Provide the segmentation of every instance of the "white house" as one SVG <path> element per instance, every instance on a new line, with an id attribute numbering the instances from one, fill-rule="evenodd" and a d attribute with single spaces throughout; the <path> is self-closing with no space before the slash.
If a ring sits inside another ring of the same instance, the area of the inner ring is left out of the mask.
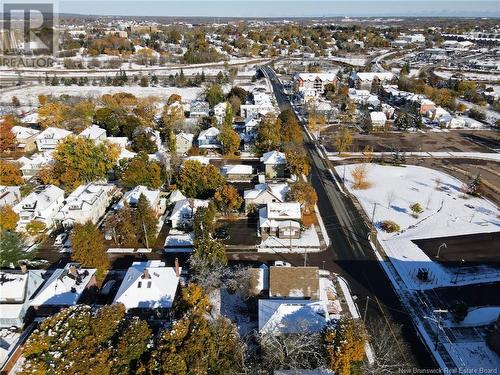
<path id="1" fill-rule="evenodd" d="M 313 91 L 315 96 L 318 96 L 324 92 L 325 85 L 330 84 L 335 84 L 337 80 L 335 73 L 299 73 L 294 76 L 294 83 L 296 91 L 300 92 L 307 91 Z"/>
<path id="2" fill-rule="evenodd" d="M 373 83 L 377 84 L 382 85 L 389 82 L 394 78 L 394 74 L 389 72 L 358 72 L 360 73 L 354 71 L 351 75 L 350 78 L 351 85 L 359 89 L 365 89 L 370 90 Z"/>
<path id="3" fill-rule="evenodd" d="M 62 269 L 56 269 L 31 301 L 30 305 L 35 308 L 39 315 L 43 315 L 50 314 L 62 308 L 74 305 L 78 302 L 86 290 L 96 285 L 96 279 L 95 277 L 96 269 L 87 269 L 81 268 L 79 264 L 75 263 L 69 263 Z"/>
<path id="4" fill-rule="evenodd" d="M 261 208 L 259 211 L 259 234 L 265 239 L 269 236 L 288 239 L 293 238 L 298 239 L 301 235 L 301 207 L 299 202 L 287 202 L 283 203 L 279 202 L 268 202 L 265 207 Z"/>
<path id="5" fill-rule="evenodd" d="M 373 111 L 375 112 L 370 112 L 370 120 L 373 127 L 373 128 L 384 127 L 387 121 L 386 113 L 378 111 Z"/>
<path id="6" fill-rule="evenodd" d="M 264 167 L 264 171 L 267 177 L 272 178 L 280 178 L 284 177 L 285 168 L 286 164 L 286 157 L 284 153 L 277 151 L 270 151 L 263 154 L 263 155 L 260 159 Z"/>
<path id="7" fill-rule="evenodd" d="M 45 151 L 54 150 L 59 143 L 67 137 L 73 133 L 64 129 L 49 127 L 37 135 L 35 139 L 37 147 L 40 152 Z"/>
<path id="8" fill-rule="evenodd" d="M 175 135 L 176 141 L 176 153 L 181 155 L 187 153 L 191 148 L 193 144 L 194 136 L 194 135 L 190 133 L 181 132 Z"/>
<path id="9" fill-rule="evenodd" d="M 36 137 L 40 132 L 39 130 L 33 129 L 26 127 L 16 125 L 12 127 L 12 131 L 16 138 L 17 144 L 17 148 L 21 150 L 26 152 L 30 152 L 36 150 Z"/>
<path id="10" fill-rule="evenodd" d="M 220 133 L 219 129 L 218 129 L 214 127 L 211 127 L 207 129 L 200 132 L 198 136 L 198 144 L 199 148 L 212 149 L 216 149 L 221 147 L 218 137 Z"/>
<path id="11" fill-rule="evenodd" d="M 26 270 L 24 265 L 21 271 L 14 270 L 0 271 L 0 328 L 8 328 L 13 327 L 22 328 L 24 324 L 24 318 L 30 305 L 30 299 L 38 289 L 44 282 L 43 276 L 46 272 L 43 270 Z"/>
<path id="12" fill-rule="evenodd" d="M 166 267 L 164 262 L 156 260 L 145 262 L 135 262 L 128 269 L 113 302 L 124 304 L 127 311 L 133 311 L 155 309 L 170 309 L 175 298 L 179 281 L 181 269 L 176 261 L 175 267 Z"/>
<path id="13" fill-rule="evenodd" d="M 329 316 L 326 303 L 322 301 L 313 302 L 309 300 L 299 300 L 259 299 L 258 307 L 259 329 L 259 333 L 276 334 L 313 333 L 317 333 L 321 332 L 329 320 Z"/>
<path id="14" fill-rule="evenodd" d="M 54 220 L 66 227 L 71 227 L 76 223 L 83 224 L 90 219 L 95 225 L 105 213 L 107 208 L 110 204 L 116 191 L 115 185 L 88 183 L 90 184 L 80 186 L 71 193 L 67 198 L 64 205 L 59 212 L 55 215 Z"/>
<path id="15" fill-rule="evenodd" d="M 82 131 L 79 135 L 81 137 L 88 138 L 86 139 L 91 139 L 97 142 L 106 140 L 106 130 L 96 125 L 91 125 Z"/>
<path id="16" fill-rule="evenodd" d="M 189 115 L 192 118 L 199 118 L 209 116 L 210 106 L 209 108 L 209 103 L 205 101 L 196 100 L 192 102 L 191 102 L 190 106 Z"/>
<path id="17" fill-rule="evenodd" d="M 207 207 L 209 203 L 209 200 L 205 200 L 186 198 L 188 199 L 181 199 L 176 202 L 169 219 L 172 228 L 178 228 L 186 225 L 190 225 L 196 211 L 199 207 Z"/>
<path id="18" fill-rule="evenodd" d="M 38 153 L 30 157 L 24 156 L 15 161 L 21 165 L 20 170 L 22 174 L 24 179 L 28 180 L 37 175 L 40 170 L 54 162 L 52 155 L 52 151 L 46 151 L 48 152 Z"/>
<path id="19" fill-rule="evenodd" d="M 6 186 L 0 185 L 0 207 L 8 205 L 13 206 L 19 203 L 21 199 L 20 187 L 18 186 Z"/>
<path id="20" fill-rule="evenodd" d="M 16 228 L 21 231 L 25 229 L 27 224 L 33 220 L 42 221 L 48 229 L 53 226 L 55 216 L 63 205 L 64 199 L 64 191 L 56 186 L 52 185 L 46 185 L 37 188 L 12 208 L 19 216 L 19 220 Z"/>
<path id="21" fill-rule="evenodd" d="M 227 107 L 227 102 L 221 102 L 214 106 L 213 110 L 214 114 L 215 119 L 216 117 L 217 122 L 219 125 L 222 124 L 225 118 L 226 111 Z"/>
<path id="22" fill-rule="evenodd" d="M 254 205 L 257 207 L 264 205 L 268 203 L 277 202 L 285 202 L 286 196 L 290 190 L 288 184 L 284 183 L 279 183 L 275 184 L 271 183 L 263 183 L 255 185 L 253 189 L 244 191 L 245 206 Z"/>
<path id="23" fill-rule="evenodd" d="M 138 202 L 141 195 L 144 195 L 152 209 L 159 214 L 160 210 L 160 190 L 149 190 L 146 186 L 138 185 L 131 190 L 125 193 L 122 198 L 112 209 L 117 210 L 124 208 L 126 202 L 130 207 L 136 207 Z"/>

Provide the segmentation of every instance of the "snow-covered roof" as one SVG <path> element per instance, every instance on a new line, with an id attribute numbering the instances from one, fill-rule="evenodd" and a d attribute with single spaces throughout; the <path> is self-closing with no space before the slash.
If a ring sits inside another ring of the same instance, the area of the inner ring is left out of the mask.
<path id="1" fill-rule="evenodd" d="M 336 78 L 336 74 L 334 73 L 299 73 L 296 78 L 299 78 L 304 81 L 311 81 L 320 80 L 324 82 L 331 82 L 335 80 Z"/>
<path id="2" fill-rule="evenodd" d="M 90 139 L 96 140 L 103 136 L 103 135 L 106 136 L 106 130 L 96 125 L 91 125 L 82 131 L 79 135 L 79 136 L 84 137 Z"/>
<path id="3" fill-rule="evenodd" d="M 244 165 L 239 164 L 235 165 L 224 165 L 221 169 L 223 174 L 226 175 L 251 175 L 253 172 L 253 167 L 250 165 Z"/>
<path id="4" fill-rule="evenodd" d="M 194 232 L 186 233 L 181 232 L 177 233 L 175 230 L 171 230 L 168 236 L 166 237 L 164 245 L 165 248 L 192 248 L 194 243 Z"/>
<path id="5" fill-rule="evenodd" d="M 114 299 L 113 303 L 123 303 L 127 309 L 138 308 L 154 309 L 157 308 L 170 308 L 173 303 L 179 282 L 180 266 L 177 275 L 175 267 L 166 267 L 164 262 L 156 260 L 145 262 L 134 262 L 127 272 Z"/>
<path id="6" fill-rule="evenodd" d="M 114 207 L 115 210 L 124 208 L 126 202 L 131 206 L 135 206 L 138 202 L 141 194 L 145 196 L 150 205 L 151 206 L 155 206 L 159 200 L 160 194 L 160 190 L 149 190 L 146 186 L 138 185 L 124 194 L 122 198 Z"/>
<path id="7" fill-rule="evenodd" d="M 196 161 L 204 165 L 208 165 L 210 163 L 210 159 L 204 156 L 190 156 L 185 159 L 185 160 Z"/>
<path id="8" fill-rule="evenodd" d="M 281 202 L 285 201 L 286 196 L 290 189 L 288 184 L 284 183 L 276 184 L 268 184 L 264 183 L 255 185 L 254 189 L 244 191 L 244 199 L 254 199 L 266 191 L 267 191 L 277 199 Z"/>
<path id="9" fill-rule="evenodd" d="M 33 113 L 27 115 L 21 118 L 21 122 L 27 124 L 37 124 L 39 120 L 39 117 L 37 112 L 33 112 Z"/>
<path id="10" fill-rule="evenodd" d="M 92 279 L 97 269 L 86 269 L 80 268 L 80 265 L 75 263 L 69 263 L 62 269 L 56 269 L 31 302 L 31 306 L 53 305 L 54 306 L 68 306 L 76 304 L 86 287 Z"/>
<path id="11" fill-rule="evenodd" d="M 41 132 L 38 130 L 16 125 L 12 127 L 12 131 L 18 141 L 20 140 L 24 140 L 29 138 L 35 136 Z"/>
<path id="12" fill-rule="evenodd" d="M 169 201 L 172 203 L 182 200 L 185 200 L 186 198 L 182 193 L 179 189 L 172 191 L 169 197 Z"/>
<path id="13" fill-rule="evenodd" d="M 72 132 L 64 129 L 51 127 L 48 127 L 43 131 L 36 136 L 36 139 L 54 139 L 56 140 L 65 138 L 72 134 Z"/>
<path id="14" fill-rule="evenodd" d="M 384 122 L 384 124 L 387 120 L 386 114 L 384 112 L 380 112 L 376 111 L 375 112 L 371 112 L 370 115 L 371 121 L 377 123 Z"/>
<path id="15" fill-rule="evenodd" d="M 294 219 L 301 220 L 301 212 L 300 203 L 296 202 L 271 202 L 267 204 L 267 217 L 270 219 Z"/>
<path id="16" fill-rule="evenodd" d="M 358 78 L 362 81 L 369 81 L 369 82 L 373 81 L 376 77 L 381 80 L 383 81 L 390 80 L 394 78 L 394 74 L 389 72 L 357 72 L 359 73 L 353 72 L 353 77 L 354 79 Z"/>
<path id="17" fill-rule="evenodd" d="M 196 210 L 200 207 L 207 207 L 209 203 L 209 200 L 193 199 L 183 199 L 176 202 L 171 214 L 171 218 L 179 216 L 183 213 L 187 213 L 194 215 Z M 193 209 L 194 212 L 191 213 Z"/>
<path id="18" fill-rule="evenodd" d="M 176 133 L 176 138 L 182 138 L 192 143 L 193 139 L 194 139 L 194 135 L 190 133 L 181 132 L 177 134 Z"/>
<path id="19" fill-rule="evenodd" d="M 286 157 L 284 153 L 277 151 L 273 150 L 275 151 L 271 151 L 264 153 L 260 160 L 264 164 L 274 164 L 272 165 L 281 164 L 286 164 Z"/>
<path id="20" fill-rule="evenodd" d="M 35 209 L 40 212 L 51 205 L 57 200 L 64 197 L 64 191 L 58 187 L 54 185 L 47 185 L 43 186 L 32 192 L 18 203 L 13 209 L 18 214 L 24 210 L 33 210 Z"/>
<path id="21" fill-rule="evenodd" d="M 40 168 L 45 165 L 52 163 L 54 160 L 51 152 L 46 152 L 42 153 L 38 153 L 34 155 L 30 158 L 24 156 L 20 158 L 15 162 L 21 164 L 20 171 L 29 170 L 35 170 Z"/>
<path id="22" fill-rule="evenodd" d="M 126 137 L 107 137 L 107 141 L 112 144 L 115 144 L 119 146 L 124 149 L 126 149 L 125 148 L 129 142 L 128 138 Z"/>
<path id="23" fill-rule="evenodd" d="M 65 212 L 77 210 L 82 211 L 91 211 L 96 208 L 95 203 L 99 198 L 101 196 L 110 194 L 115 188 L 115 186 L 110 184 L 102 184 L 88 183 L 90 184 L 78 186 L 66 199 L 66 203 L 56 215 L 55 219 L 64 219 L 65 215 Z"/>
<path id="24" fill-rule="evenodd" d="M 329 317 L 326 305 L 323 301 L 317 302 L 312 302 L 309 300 L 290 300 L 268 299 L 260 299 L 258 306 L 259 332 L 264 333 L 284 334 L 303 333 L 316 333 L 321 331 L 328 321 Z"/>
<path id="25" fill-rule="evenodd" d="M 198 139 L 203 139 L 207 137 L 216 137 L 218 136 L 220 132 L 219 129 L 218 129 L 214 127 L 211 127 L 207 129 L 200 132 L 198 136 Z"/>

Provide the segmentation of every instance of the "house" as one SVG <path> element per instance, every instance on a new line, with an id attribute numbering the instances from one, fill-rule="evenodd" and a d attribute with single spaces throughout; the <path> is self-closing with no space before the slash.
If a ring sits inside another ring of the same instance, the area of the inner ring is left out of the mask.
<path id="1" fill-rule="evenodd" d="M 82 131 L 79 135 L 81 137 L 88 138 L 86 139 L 91 139 L 97 142 L 106 140 L 106 130 L 96 125 L 91 125 Z"/>
<path id="2" fill-rule="evenodd" d="M 89 290 L 96 287 L 96 269 L 81 268 L 78 263 L 68 263 L 64 268 L 55 270 L 44 284 L 40 290 L 31 301 L 30 305 L 35 309 L 37 315 L 45 316 L 50 315 L 58 311 L 62 308 L 68 307 L 77 304 Z"/>
<path id="3" fill-rule="evenodd" d="M 39 130 L 33 129 L 26 127 L 16 125 L 12 127 L 11 131 L 15 135 L 17 143 L 17 148 L 24 152 L 31 152 L 35 151 L 37 147 L 36 144 L 36 137 L 40 132 Z"/>
<path id="4" fill-rule="evenodd" d="M 65 227 L 69 228 L 78 223 L 82 224 L 89 220 L 96 224 L 105 213 L 113 198 L 116 192 L 115 185 L 90 183 L 85 185 L 81 185 L 70 194 L 65 201 L 65 204 L 55 216 L 54 220 Z"/>
<path id="5" fill-rule="evenodd" d="M 28 126 L 38 126 L 39 120 L 38 112 L 34 111 L 36 112 L 34 112 L 27 114 L 23 117 L 20 120 L 21 123 Z"/>
<path id="6" fill-rule="evenodd" d="M 417 102 L 420 106 L 420 113 L 421 115 L 425 115 L 430 112 L 435 110 L 436 108 L 436 106 L 434 102 L 428 99 L 424 98 L 418 98 L 421 100 L 416 100 Z M 415 100 L 411 100 L 414 101 L 415 103 Z"/>
<path id="7" fill-rule="evenodd" d="M 21 197 L 20 188 L 19 186 L 6 186 L 0 185 L 0 207 L 8 205 L 9 206 L 13 206 L 17 204 L 21 201 Z"/>
<path id="8" fill-rule="evenodd" d="M 354 71 L 350 77 L 350 86 L 359 89 L 371 90 L 373 84 L 380 86 L 389 82 L 394 79 L 394 74 L 389 72 L 358 72 L 360 73 Z"/>
<path id="9" fill-rule="evenodd" d="M 210 158 L 204 156 L 196 155 L 194 156 L 190 156 L 184 159 L 184 161 L 194 161 L 198 162 L 203 165 L 207 165 L 210 164 Z"/>
<path id="10" fill-rule="evenodd" d="M 198 136 L 198 147 L 200 148 L 211 149 L 216 149 L 221 147 L 220 142 L 218 138 L 220 132 L 218 128 L 212 127 L 211 127 L 207 129 L 200 132 Z"/>
<path id="11" fill-rule="evenodd" d="M 52 151 L 46 151 L 48 152 L 38 153 L 30 157 L 24 156 L 15 161 L 21 165 L 20 170 L 22 174 L 24 179 L 28 180 L 35 176 L 45 167 L 55 162 L 52 156 Z"/>
<path id="12" fill-rule="evenodd" d="M 329 321 L 329 316 L 325 302 L 321 301 L 313 302 L 309 300 L 299 300 L 259 299 L 258 308 L 259 332 L 262 334 L 275 334 L 320 333 Z"/>
<path id="13" fill-rule="evenodd" d="M 169 197 L 168 200 L 170 204 L 176 203 L 177 201 L 186 199 L 186 198 L 182 193 L 180 190 L 175 190 L 171 192 Z"/>
<path id="14" fill-rule="evenodd" d="M 172 228 L 178 228 L 187 226 L 191 225 L 194 215 L 199 207 L 207 207 L 209 203 L 209 200 L 204 200 L 188 198 L 187 199 L 183 199 L 176 202 L 169 219 Z"/>
<path id="15" fill-rule="evenodd" d="M 319 271 L 318 267 L 297 267 L 275 266 L 271 266 L 269 270 L 269 298 L 286 299 L 299 299 L 316 301 L 320 299 L 320 292 Z"/>
<path id="16" fill-rule="evenodd" d="M 187 153 L 191 148 L 193 144 L 194 136 L 195 135 L 188 133 L 182 132 L 175 135 L 176 141 L 176 153 L 182 155 Z"/>
<path id="17" fill-rule="evenodd" d="M 0 328 L 8 328 L 13 327 L 22 328 L 24 324 L 24 318 L 30 305 L 30 299 L 44 282 L 43 276 L 46 272 L 43 270 L 29 270 L 23 265 L 21 271 L 16 270 L 0 271 Z"/>
<path id="18" fill-rule="evenodd" d="M 387 121 L 386 113 L 378 111 L 373 111 L 375 112 L 370 112 L 370 120 L 373 128 L 377 128 L 384 127 Z"/>
<path id="19" fill-rule="evenodd" d="M 178 287 L 181 269 L 176 259 L 175 267 L 166 267 L 164 262 L 157 260 L 143 262 L 133 262 L 131 267 L 129 267 L 114 299 L 113 303 L 122 303 L 125 307 L 126 311 L 136 313 L 146 312 L 150 310 L 169 310 L 172 306 Z"/>
<path id="20" fill-rule="evenodd" d="M 286 157 L 284 153 L 277 151 L 270 151 L 265 153 L 264 153 L 260 160 L 263 163 L 265 175 L 269 178 L 283 178 L 285 173 Z"/>
<path id="21" fill-rule="evenodd" d="M 247 208 L 252 205 L 259 208 L 268 203 L 273 202 L 285 202 L 286 196 L 290 190 L 288 184 L 284 183 L 275 184 L 271 183 L 262 183 L 254 186 L 254 188 L 250 190 L 245 190 L 244 193 L 245 207 Z"/>
<path id="22" fill-rule="evenodd" d="M 189 117 L 194 118 L 200 118 L 204 117 L 209 116 L 210 106 L 209 108 L 209 103 L 205 101 L 196 100 L 192 102 L 191 102 L 190 106 Z"/>
<path id="23" fill-rule="evenodd" d="M 228 180 L 237 181 L 248 181 L 252 179 L 253 175 L 253 167 L 250 165 L 244 165 L 238 164 L 240 165 L 224 165 L 221 169 L 222 173 Z"/>
<path id="24" fill-rule="evenodd" d="M 227 106 L 227 102 L 221 102 L 214 106 L 213 110 L 214 114 L 214 116 L 216 119 L 218 124 L 221 125 L 223 122 L 225 117 Z"/>
<path id="25" fill-rule="evenodd" d="M 112 209 L 117 210 L 124 208 L 126 202 L 132 208 L 136 207 L 138 202 L 141 195 L 144 195 L 148 202 L 150 206 L 157 214 L 161 214 L 160 203 L 160 190 L 149 190 L 146 186 L 138 185 L 131 190 L 125 193 L 122 198 Z"/>
<path id="26" fill-rule="evenodd" d="M 54 150 L 59 143 L 67 137 L 73 133 L 64 129 L 49 127 L 40 133 L 35 137 L 35 141 L 37 146 L 37 149 L 42 152 L 45 151 Z"/>
<path id="27" fill-rule="evenodd" d="M 264 207 L 259 210 L 259 234 L 265 240 L 269 235 L 283 239 L 296 239 L 301 237 L 301 210 L 300 203 L 296 202 L 288 202 L 284 203 L 278 202 L 270 202 Z"/>
<path id="28" fill-rule="evenodd" d="M 12 208 L 19 216 L 19 220 L 17 224 L 17 230 L 23 231 L 25 229 L 27 224 L 34 220 L 43 222 L 47 228 L 51 228 L 53 225 L 55 216 L 63 205 L 64 199 L 64 191 L 56 186 L 52 185 L 38 186 L 37 188 Z"/>
<path id="29" fill-rule="evenodd" d="M 164 245 L 164 249 L 165 253 L 190 253 L 193 251 L 194 243 L 194 232 L 185 233 L 171 228 L 168 235 L 165 240 Z"/>
<path id="30" fill-rule="evenodd" d="M 274 112 L 274 107 L 269 98 L 269 101 L 262 101 L 261 103 L 257 104 L 242 104 L 240 107 L 240 112 L 241 116 L 245 118 L 258 116 L 259 115 L 266 115 L 266 114 Z"/>
<path id="31" fill-rule="evenodd" d="M 298 73 L 293 77 L 295 90 L 298 92 L 303 92 L 305 91 L 312 92 L 314 96 L 318 96 L 324 92 L 325 85 L 330 84 L 336 84 L 337 78 L 335 73 Z"/>

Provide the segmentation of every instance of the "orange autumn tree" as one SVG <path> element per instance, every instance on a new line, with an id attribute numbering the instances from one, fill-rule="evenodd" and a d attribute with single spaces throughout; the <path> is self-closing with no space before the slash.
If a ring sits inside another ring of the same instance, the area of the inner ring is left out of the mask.
<path id="1" fill-rule="evenodd" d="M 18 165 L 14 163 L 10 163 L 5 161 L 0 161 L 0 185 L 12 186 L 21 185 L 24 183 L 21 172 Z"/>

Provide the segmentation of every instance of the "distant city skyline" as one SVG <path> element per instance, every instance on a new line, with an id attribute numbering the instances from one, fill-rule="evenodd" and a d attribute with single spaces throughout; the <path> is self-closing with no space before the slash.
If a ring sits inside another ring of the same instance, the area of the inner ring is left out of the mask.
<path id="1" fill-rule="evenodd" d="M 272 18 L 315 17 L 431 17 L 485 17 L 496 18 L 500 17 L 500 2 L 495 0 L 466 1 L 462 0 L 446 1 L 384 0 L 386 1 L 370 0 L 338 1 L 334 0 L 312 1 L 257 0 L 253 1 L 243 0 L 225 0 L 214 1 L 206 0 L 168 1 L 108 0 L 98 1 L 60 0 L 59 5 L 59 12 L 64 13 L 91 15 L 122 16 L 207 17 L 245 17 L 249 18 L 266 17 Z"/>

